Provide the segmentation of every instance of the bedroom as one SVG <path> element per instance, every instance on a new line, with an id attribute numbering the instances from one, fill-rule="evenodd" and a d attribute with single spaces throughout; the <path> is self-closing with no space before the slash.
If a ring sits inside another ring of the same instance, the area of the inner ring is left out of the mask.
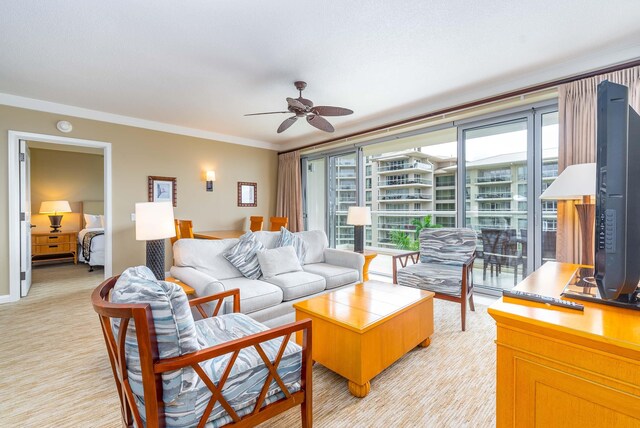
<path id="1" fill-rule="evenodd" d="M 49 276 L 63 273 L 70 278 L 87 277 L 92 272 L 101 276 L 104 266 L 104 201 L 104 157 L 101 149 L 28 141 L 27 146 L 29 150 L 29 175 L 31 211 L 31 235 L 32 285 L 37 286 L 41 279 Z M 52 231 L 57 219 L 52 216 L 57 215 L 62 217 L 59 222 L 61 226 L 57 232 Z"/>

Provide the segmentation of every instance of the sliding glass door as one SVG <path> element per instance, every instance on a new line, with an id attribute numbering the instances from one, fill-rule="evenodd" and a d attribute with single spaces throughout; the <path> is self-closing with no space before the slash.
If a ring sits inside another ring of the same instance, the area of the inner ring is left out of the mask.
<path id="1" fill-rule="evenodd" d="M 465 208 L 459 215 L 464 226 L 474 229 L 477 234 L 478 256 L 474 265 L 474 282 L 479 287 L 494 290 L 510 289 L 543 263 L 555 259 L 555 247 L 557 215 L 555 203 L 541 202 L 538 195 L 557 177 L 558 140 L 557 108 L 552 106 L 468 124 L 459 130 L 459 146 L 464 154 L 464 166 L 458 173 L 459 181 L 465 183 L 465 191 L 458 197 L 459 205 Z"/>
<path id="2" fill-rule="evenodd" d="M 326 230 L 326 221 L 327 217 L 326 202 L 326 187 L 327 182 L 326 163 L 326 159 L 322 157 L 315 159 L 308 160 L 303 158 L 303 192 L 304 214 L 303 214 L 305 230 Z"/>

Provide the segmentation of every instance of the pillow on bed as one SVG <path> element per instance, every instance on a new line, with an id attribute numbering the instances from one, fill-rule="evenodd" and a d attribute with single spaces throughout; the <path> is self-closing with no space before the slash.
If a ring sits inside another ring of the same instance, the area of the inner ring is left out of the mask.
<path id="1" fill-rule="evenodd" d="M 105 224 L 104 215 L 99 215 L 100 219 L 101 227 L 104 228 L 105 226 Z"/>
<path id="2" fill-rule="evenodd" d="M 92 228 L 101 228 L 103 227 L 101 219 L 99 215 L 84 214 L 85 224 L 85 228 L 89 229 Z"/>

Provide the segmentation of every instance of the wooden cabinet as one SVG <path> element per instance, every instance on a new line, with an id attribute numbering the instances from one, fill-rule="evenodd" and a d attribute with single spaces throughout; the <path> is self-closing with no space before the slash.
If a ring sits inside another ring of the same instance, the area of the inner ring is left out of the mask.
<path id="1" fill-rule="evenodd" d="M 77 240 L 77 232 L 73 231 L 62 231 L 57 233 L 33 233 L 31 238 L 32 248 L 32 263 L 55 261 L 72 261 L 77 265 L 77 251 L 78 247 Z"/>
<path id="2" fill-rule="evenodd" d="M 584 301 L 585 312 L 546 306 L 542 304 L 503 297 L 490 308 L 489 313 L 497 322 L 497 427 L 640 427 L 640 319 L 640 312 Z M 558 297 L 578 266 L 559 263 L 547 263 L 517 286 L 519 290 Z"/>

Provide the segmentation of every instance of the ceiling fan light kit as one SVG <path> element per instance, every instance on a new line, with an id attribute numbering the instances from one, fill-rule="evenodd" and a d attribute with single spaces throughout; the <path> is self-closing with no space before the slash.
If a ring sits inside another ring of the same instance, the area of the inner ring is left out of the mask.
<path id="1" fill-rule="evenodd" d="M 352 110 L 340 107 L 328 106 L 314 106 L 312 101 L 302 97 L 302 92 L 307 86 L 306 82 L 302 81 L 297 81 L 293 83 L 299 92 L 299 98 L 293 98 L 287 97 L 288 111 L 271 112 L 247 114 L 244 116 L 287 113 L 295 115 L 284 120 L 277 129 L 277 133 L 281 133 L 287 129 L 300 118 L 306 117 L 307 122 L 314 127 L 325 132 L 334 132 L 334 127 L 322 116 L 343 116 L 353 114 Z"/>

